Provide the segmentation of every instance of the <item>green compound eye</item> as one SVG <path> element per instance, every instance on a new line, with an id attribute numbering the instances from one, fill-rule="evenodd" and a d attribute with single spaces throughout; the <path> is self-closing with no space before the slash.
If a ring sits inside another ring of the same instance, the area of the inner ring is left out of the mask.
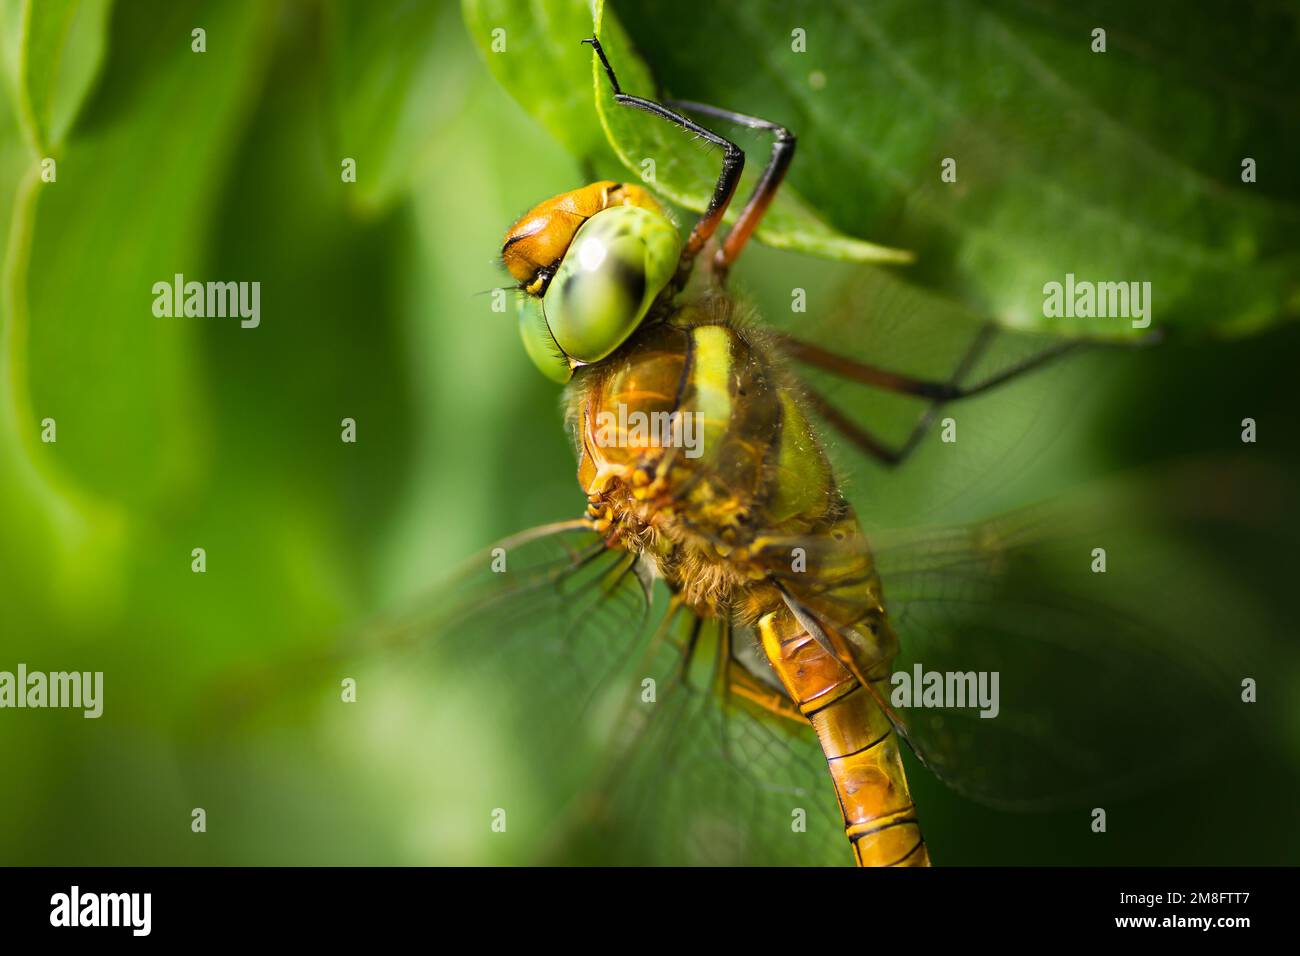
<path id="1" fill-rule="evenodd" d="M 583 364 L 596 363 L 610 354 L 630 336 L 676 271 L 681 243 L 676 227 L 666 217 L 638 206 L 623 206 L 606 209 L 591 218 L 577 231 L 543 299 L 543 311 L 555 342 L 569 358 Z"/>
<path id="2" fill-rule="evenodd" d="M 519 304 L 519 328 L 526 352 L 535 365 L 547 378 L 560 384 L 566 384 L 572 376 L 572 369 L 567 358 L 560 350 L 549 330 L 539 300 L 528 298 Z"/>

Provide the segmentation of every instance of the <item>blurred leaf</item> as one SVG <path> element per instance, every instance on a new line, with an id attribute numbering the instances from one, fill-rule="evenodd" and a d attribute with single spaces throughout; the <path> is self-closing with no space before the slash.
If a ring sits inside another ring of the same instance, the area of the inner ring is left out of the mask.
<path id="1" fill-rule="evenodd" d="M 347 193 L 360 209 L 381 209 L 406 187 L 410 173 L 451 112 L 464 102 L 456 47 L 436 42 L 439 35 L 460 28 L 451 4 L 390 0 L 360 4 L 336 1 L 325 4 L 324 31 L 336 152 L 326 162 L 336 173 L 344 157 L 356 160 L 358 177 Z"/>
<path id="2" fill-rule="evenodd" d="M 0 9 L 0 50 L 9 96 L 0 98 L 0 257 L 4 267 L 0 273 L 0 522 L 7 532 L 0 538 L 0 580 L 7 621 L 17 630 L 44 616 L 48 627 L 110 616 L 120 595 L 124 522 L 119 511 L 77 491 L 37 459 L 44 414 L 38 414 L 31 401 L 28 377 L 29 312 L 27 283 L 40 199 L 53 184 L 42 181 L 38 150 L 44 133 L 35 128 L 36 117 L 47 123 L 53 114 L 59 138 L 72 119 L 96 71 L 103 49 L 102 27 L 107 5 L 86 4 L 98 19 L 93 23 L 58 4 L 35 6 L 7 1 Z M 67 38 L 52 29 L 66 12 Z M 74 62 L 60 74 L 58 60 L 65 54 Z M 87 567 L 98 567 L 98 573 L 86 574 Z M 32 114 L 33 95 L 39 108 Z"/>
<path id="3" fill-rule="evenodd" d="M 1080 13 L 1065 0 L 1000 3 L 952 0 L 922 14 L 908 0 L 883 0 L 868 6 L 843 0 L 792 4 L 775 0 L 658 0 L 649 4 L 615 4 L 659 85 L 680 96 L 782 121 L 801 137 L 790 180 L 835 226 L 917 251 L 918 265 L 907 277 L 925 281 L 1006 326 L 1068 334 L 1132 338 L 1142 332 L 1119 319 L 1045 319 L 1043 285 L 1073 272 L 1080 281 L 1150 281 L 1153 326 L 1246 333 L 1300 312 L 1300 257 L 1297 253 L 1300 191 L 1289 172 L 1300 149 L 1300 61 L 1296 10 L 1261 0 L 1231 6 L 1109 2 Z M 606 26 L 611 58 L 630 92 L 654 92 L 647 75 L 614 51 L 616 32 Z M 689 169 L 660 161 L 660 181 L 677 191 Z M 1241 183 L 1243 157 L 1258 161 L 1259 183 Z M 941 182 L 940 163 L 946 156 L 957 159 L 957 182 Z M 1107 28 L 1108 52 L 1092 53 L 1092 28 Z M 806 54 L 793 51 L 793 30 L 805 30 Z"/>
<path id="4" fill-rule="evenodd" d="M 26 317 L 25 286 L 32 231 L 40 185 L 34 158 L 9 98 L 0 96 L 0 196 L 0 261 L 4 261 L 0 277 L 0 521 L 6 532 L 0 536 L 0 598 L 6 609 L 6 620 L 14 629 L 21 628 L 33 611 L 43 610 L 53 579 L 63 577 L 53 566 L 66 562 L 67 554 L 55 554 L 71 524 L 76 524 L 78 518 L 33 465 L 30 452 L 38 440 L 39 418 L 33 414 L 28 397 L 25 374 Z"/>
<path id="5" fill-rule="evenodd" d="M 578 158 L 612 170 L 618 168 L 618 160 L 609 145 L 590 99 L 589 49 L 579 43 L 593 31 L 590 0 L 556 0 L 544 4 L 530 0 L 462 0 L 466 25 L 493 76 L 545 129 Z"/>
<path id="6" fill-rule="evenodd" d="M 5 37 L 0 47 L 5 63 L 6 78 L 30 142 L 43 153 L 61 144 L 96 77 L 103 58 L 111 0 L 5 0 L 0 15 Z"/>
<path id="7" fill-rule="evenodd" d="M 78 128 L 59 163 L 57 182 L 44 185 L 32 249 L 27 294 L 30 313 L 28 364 L 32 406 L 59 421 L 59 443 L 39 448 L 44 466 L 69 475 L 89 491 L 129 504 L 177 494 L 201 470 L 203 408 L 195 384 L 194 345 L 204 322 L 225 322 L 226 333 L 257 336 L 231 320 L 155 317 L 152 286 L 179 273 L 204 281 L 202 266 L 205 237 L 226 166 L 251 99 L 265 47 L 258 30 L 268 9 L 257 2 L 207 5 L 197 16 L 209 33 L 207 53 L 191 53 L 189 38 L 196 12 L 123 5 L 114 19 L 112 58 L 94 103 L 96 119 Z M 105 182 L 137 182 L 141 188 L 104 189 Z"/>

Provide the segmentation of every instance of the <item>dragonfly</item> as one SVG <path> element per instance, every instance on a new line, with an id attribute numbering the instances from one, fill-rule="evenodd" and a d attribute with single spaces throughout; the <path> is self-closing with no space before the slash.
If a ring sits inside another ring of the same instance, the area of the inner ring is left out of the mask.
<path id="1" fill-rule="evenodd" d="M 1050 345 L 974 382 L 967 379 L 997 332 L 984 327 L 943 379 L 890 371 L 830 346 L 765 326 L 728 291 L 728 276 L 775 196 L 795 156 L 796 136 L 780 124 L 692 101 L 650 99 L 624 92 L 598 38 L 587 38 L 619 105 L 650 114 L 721 151 L 721 170 L 708 205 L 685 233 L 645 186 L 604 180 L 546 199 L 510 226 L 500 258 L 524 295 L 519 320 L 523 346 L 540 372 L 564 387 L 564 409 L 586 507 L 580 515 L 518 533 L 473 558 L 431 606 L 395 630 L 422 644 L 433 633 L 449 664 L 482 673 L 481 694 L 523 738 L 521 775 L 544 776 L 555 799 L 541 815 L 543 859 L 675 863 L 849 863 L 886 867 L 929 866 L 932 858 L 904 764 L 905 749 L 947 786 L 995 806 L 1037 806 L 1067 797 L 1095 803 L 1105 786 L 1139 778 L 1160 758 L 1176 757 L 1169 725 L 1204 697 L 1213 669 L 1161 646 L 1149 621 L 1109 600 L 1095 575 L 1055 574 L 1062 549 L 1077 555 L 1079 534 L 1120 518 L 1107 498 L 1064 511 L 1042 506 L 906 536 L 866 535 L 827 448 L 829 435 L 896 473 L 920 446 L 942 409 L 1041 370 L 1076 349 L 1076 342 Z M 911 397 L 926 406 L 902 443 L 887 443 L 813 382 L 816 375 Z M 740 213 L 719 236 L 740 183 L 746 154 L 705 122 L 728 122 L 771 137 L 771 153 Z"/>

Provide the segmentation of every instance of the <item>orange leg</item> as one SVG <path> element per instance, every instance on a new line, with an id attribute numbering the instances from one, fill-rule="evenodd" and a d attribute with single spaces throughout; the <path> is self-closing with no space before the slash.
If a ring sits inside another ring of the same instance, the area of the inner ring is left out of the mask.
<path id="1" fill-rule="evenodd" d="M 801 724 L 807 724 L 806 719 L 795 704 L 790 699 L 773 688 L 763 684 L 745 670 L 731 666 L 729 662 L 725 665 L 728 677 L 727 684 L 728 693 L 744 699 L 774 715 Z"/>
<path id="2" fill-rule="evenodd" d="M 738 146 L 721 136 L 689 119 L 678 112 L 656 101 L 623 93 L 614 72 L 598 39 L 593 37 L 581 41 L 591 45 L 601 61 L 614 93 L 615 102 L 659 117 L 724 149 L 723 167 L 708 206 L 693 228 L 683 251 L 676 281 L 679 286 L 684 284 L 696 256 L 719 226 L 739 184 L 744 165 L 744 153 Z"/>
<path id="3" fill-rule="evenodd" d="M 797 360 L 859 383 L 893 392 L 929 399 L 929 404 L 920 416 L 906 440 L 899 447 L 891 447 L 851 419 L 810 386 L 806 390 L 807 396 L 820 415 L 833 427 L 863 452 L 890 466 L 899 465 L 916 449 L 946 402 L 972 397 L 1033 371 L 1066 354 L 1083 344 L 1077 341 L 1068 341 L 1052 347 L 1000 373 L 974 385 L 966 386 L 959 384 L 986 349 L 995 331 L 995 326 L 985 325 L 974 339 L 948 381 L 942 382 L 921 379 L 884 370 L 786 335 L 778 335 L 778 342 L 783 351 Z"/>
<path id="4" fill-rule="evenodd" d="M 770 121 L 696 102 L 669 100 L 669 105 L 680 110 L 720 119 L 753 129 L 771 132 L 774 138 L 771 156 L 749 199 L 713 260 L 714 271 L 720 283 L 725 283 L 728 272 L 769 207 L 787 172 L 795 152 L 796 138 L 788 129 Z"/>

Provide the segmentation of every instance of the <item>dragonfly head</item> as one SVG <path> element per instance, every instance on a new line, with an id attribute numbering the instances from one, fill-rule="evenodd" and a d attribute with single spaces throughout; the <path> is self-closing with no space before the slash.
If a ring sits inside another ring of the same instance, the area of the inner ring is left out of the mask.
<path id="1" fill-rule="evenodd" d="M 527 352 L 546 376 L 560 382 L 568 381 L 575 366 L 599 362 L 619 347 L 635 330 L 675 272 L 682 243 L 676 227 L 648 193 L 636 185 L 601 182 L 546 200 L 519 220 L 507 234 L 502 251 L 503 262 L 528 296 L 520 313 L 521 333 Z"/>

